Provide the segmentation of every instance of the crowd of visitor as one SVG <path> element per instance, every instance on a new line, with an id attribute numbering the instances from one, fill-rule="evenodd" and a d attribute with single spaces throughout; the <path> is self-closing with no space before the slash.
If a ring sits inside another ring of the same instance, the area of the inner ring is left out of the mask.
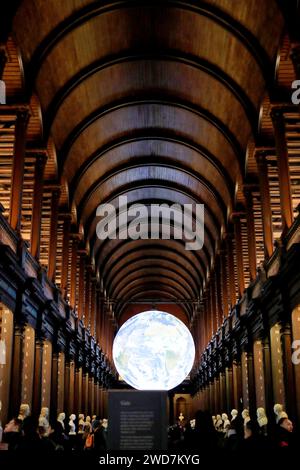
<path id="1" fill-rule="evenodd" d="M 226 413 L 212 417 L 209 412 L 199 410 L 193 419 L 186 423 L 183 419 L 169 429 L 169 448 L 207 453 L 232 454 L 239 453 L 251 456 L 258 454 L 268 456 L 280 455 L 287 456 L 294 455 L 297 450 L 298 437 L 292 422 L 283 410 L 281 405 L 274 405 L 274 418 L 268 420 L 262 407 L 257 409 L 257 416 L 250 416 L 249 411 L 245 409 L 241 414 L 236 410 L 232 410 L 232 416 L 230 420 Z"/>
<path id="2" fill-rule="evenodd" d="M 232 410 L 230 420 L 227 414 L 213 416 L 207 411 L 197 411 L 194 418 L 188 421 L 180 419 L 176 424 L 168 427 L 168 450 L 172 452 L 219 456 L 224 455 L 232 455 L 240 453 L 249 457 L 260 454 L 266 456 L 281 455 L 285 457 L 292 456 L 297 450 L 297 436 L 291 421 L 283 410 L 281 405 L 274 405 L 274 420 L 268 420 L 263 408 L 257 409 L 257 416 L 250 416 L 248 409 L 240 413 L 236 410 Z M 64 422 L 65 414 L 61 413 L 55 421 L 49 423 L 44 415 L 37 419 L 31 415 L 12 419 L 5 427 L 3 434 L 3 440 L 7 450 L 6 455 L 19 457 L 31 455 L 54 456 L 70 456 L 74 457 L 99 456 L 108 453 L 107 446 L 108 420 L 94 416 L 85 420 L 82 414 L 77 418 L 71 414 L 69 422 Z M 76 433 L 73 419 L 76 420 Z"/>

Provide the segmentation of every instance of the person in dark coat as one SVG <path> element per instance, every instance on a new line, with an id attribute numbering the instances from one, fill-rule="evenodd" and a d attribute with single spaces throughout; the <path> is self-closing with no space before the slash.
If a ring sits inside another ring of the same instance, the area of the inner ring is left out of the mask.
<path id="1" fill-rule="evenodd" d="M 295 436 L 293 432 L 293 423 L 287 417 L 283 417 L 278 421 L 277 428 L 275 437 L 276 443 L 276 447 L 282 452 L 289 453 L 289 454 L 295 451 L 296 444 L 295 443 Z"/>
<path id="2" fill-rule="evenodd" d="M 3 436 L 3 441 L 7 443 L 8 443 L 8 450 L 13 452 L 15 448 L 18 444 L 22 436 L 21 432 L 22 426 L 22 420 L 18 419 L 19 418 L 14 418 L 5 426 Z"/>
<path id="3" fill-rule="evenodd" d="M 219 448 L 219 439 L 218 432 L 214 429 L 212 418 L 209 412 L 200 410 L 196 412 L 195 419 L 195 427 L 193 433 L 189 433 L 188 437 L 190 442 L 186 442 L 186 448 L 193 450 L 197 450 L 197 452 L 203 452 L 203 454 L 208 454 L 215 451 Z"/>
<path id="4" fill-rule="evenodd" d="M 54 444 L 46 437 L 41 437 L 38 432 L 38 420 L 31 416 L 27 416 L 23 421 L 22 431 L 23 435 L 15 448 L 16 451 L 19 455 L 22 454 L 26 456 L 31 455 L 41 455 L 43 456 L 52 454 L 54 452 L 55 448 Z"/>
<path id="5" fill-rule="evenodd" d="M 99 455 L 106 452 L 107 450 L 107 429 L 106 427 L 102 425 L 101 421 L 97 420 L 96 420 L 93 427 L 94 427 L 94 454 Z"/>

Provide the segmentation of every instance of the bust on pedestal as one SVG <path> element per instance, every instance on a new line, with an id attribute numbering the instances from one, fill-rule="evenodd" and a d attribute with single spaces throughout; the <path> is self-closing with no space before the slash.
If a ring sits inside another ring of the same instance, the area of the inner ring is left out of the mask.
<path id="1" fill-rule="evenodd" d="M 238 411 L 236 409 L 232 409 L 231 412 L 231 422 L 232 422 L 236 419 L 238 415 Z"/>
<path id="2" fill-rule="evenodd" d="M 265 409 L 263 407 L 259 407 L 258 409 L 257 407 L 257 420 L 259 427 L 260 433 L 261 435 L 266 437 L 268 433 L 267 424 L 268 426 L 268 419 L 266 415 Z"/>
<path id="3" fill-rule="evenodd" d="M 71 414 L 69 418 L 69 435 L 71 436 L 75 436 L 76 434 L 76 429 L 75 424 L 74 422 L 76 418 L 75 414 Z"/>
<path id="4" fill-rule="evenodd" d="M 222 414 L 222 419 L 224 424 L 223 425 L 223 432 L 226 433 L 227 433 L 227 432 L 230 427 L 230 422 L 228 418 L 228 415 L 225 413 Z"/>
<path id="5" fill-rule="evenodd" d="M 92 431 L 91 418 L 92 417 L 88 416 L 87 415 L 84 427 L 84 431 L 88 433 L 90 433 Z"/>
<path id="6" fill-rule="evenodd" d="M 30 408 L 28 404 L 21 404 L 20 406 L 18 418 L 19 419 L 23 421 L 24 419 L 30 415 Z"/>
<path id="7" fill-rule="evenodd" d="M 244 420 L 244 427 L 251 419 L 249 414 L 249 410 L 248 409 L 244 409 L 242 413 L 242 416 Z"/>
<path id="8" fill-rule="evenodd" d="M 85 421 L 84 418 L 84 414 L 79 414 L 78 417 L 78 434 L 83 434 L 84 432 Z"/>
<path id="9" fill-rule="evenodd" d="M 48 419 L 49 415 L 49 409 L 46 407 L 42 407 L 39 419 L 39 430 L 41 435 L 48 435 L 49 429 L 49 423 Z"/>
<path id="10" fill-rule="evenodd" d="M 221 415 L 217 414 L 216 416 L 215 429 L 219 432 L 223 432 L 223 421 L 221 417 Z"/>
<path id="11" fill-rule="evenodd" d="M 274 406 L 274 410 L 276 421 L 276 423 L 277 425 L 281 418 L 288 418 L 288 417 L 287 413 L 283 410 L 283 405 L 281 404 L 275 404 Z"/>
<path id="12" fill-rule="evenodd" d="M 57 421 L 61 423 L 63 430 L 65 430 L 65 426 L 64 422 L 65 418 L 66 417 L 64 412 L 61 413 L 60 412 L 57 418 Z"/>

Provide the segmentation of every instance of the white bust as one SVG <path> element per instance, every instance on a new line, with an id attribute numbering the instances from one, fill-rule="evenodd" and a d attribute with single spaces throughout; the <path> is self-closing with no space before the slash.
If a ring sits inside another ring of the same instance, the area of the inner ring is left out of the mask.
<path id="1" fill-rule="evenodd" d="M 102 421 L 102 428 L 103 426 L 106 430 L 108 427 L 108 420 L 104 418 Z"/>
<path id="2" fill-rule="evenodd" d="M 65 427 L 64 422 L 65 418 L 65 414 L 63 411 L 61 414 L 60 412 L 57 418 L 57 421 L 60 422 L 63 428 L 64 431 Z"/>
<path id="3" fill-rule="evenodd" d="M 190 425 L 191 429 L 195 429 L 196 421 L 195 419 L 191 419 L 190 421 Z"/>
<path id="4" fill-rule="evenodd" d="M 178 418 L 180 422 L 181 424 L 184 419 L 184 416 L 182 412 L 181 411 Z"/>
<path id="5" fill-rule="evenodd" d="M 237 418 L 238 414 L 238 411 L 236 409 L 232 409 L 231 413 L 231 417 L 232 417 L 231 421 L 233 421 Z"/>
<path id="6" fill-rule="evenodd" d="M 288 417 L 287 413 L 283 410 L 283 405 L 281 404 L 275 404 L 274 406 L 274 410 L 276 421 L 277 424 L 281 418 L 288 418 Z"/>
<path id="7" fill-rule="evenodd" d="M 248 409 L 244 409 L 242 413 L 242 416 L 244 420 L 244 427 L 251 419 L 249 414 L 249 410 Z"/>
<path id="8" fill-rule="evenodd" d="M 221 417 L 221 415 L 217 414 L 216 416 L 216 420 L 215 427 L 217 431 L 222 431 L 223 429 L 223 421 Z"/>
<path id="9" fill-rule="evenodd" d="M 28 404 L 21 404 L 20 407 L 19 412 L 18 419 L 23 420 L 30 415 L 30 408 Z"/>
<path id="10" fill-rule="evenodd" d="M 78 417 L 78 434 L 83 434 L 84 432 L 85 421 L 84 418 L 84 414 L 79 414 Z"/>
<path id="11" fill-rule="evenodd" d="M 265 409 L 261 407 L 260 407 L 258 408 L 257 409 L 257 420 L 259 427 L 262 427 L 267 425 L 268 423 L 268 419 L 266 415 Z"/>
<path id="12" fill-rule="evenodd" d="M 92 417 L 88 416 L 87 415 L 84 427 L 84 430 L 88 432 L 91 432 L 92 428 L 91 422 L 91 418 Z"/>
<path id="13" fill-rule="evenodd" d="M 224 424 L 223 425 L 223 431 L 226 432 L 230 426 L 230 422 L 228 418 L 228 415 L 225 413 L 222 414 L 222 419 Z"/>
<path id="14" fill-rule="evenodd" d="M 76 416 L 73 414 L 71 414 L 69 418 L 69 426 L 70 430 L 69 431 L 69 435 L 76 435 L 76 430 L 74 420 L 75 422 Z"/>
<path id="15" fill-rule="evenodd" d="M 49 409 L 46 407 L 42 407 L 39 419 L 39 427 L 44 429 L 43 430 L 44 434 L 47 434 L 49 430 L 49 423 L 48 419 L 49 413 Z"/>

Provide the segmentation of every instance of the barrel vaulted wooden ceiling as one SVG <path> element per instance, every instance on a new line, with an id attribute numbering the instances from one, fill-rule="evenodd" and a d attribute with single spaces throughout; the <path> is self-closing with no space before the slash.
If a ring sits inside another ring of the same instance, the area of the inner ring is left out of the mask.
<path id="1" fill-rule="evenodd" d="M 20 5 L 13 21 L 13 33 L 22 55 L 27 90 L 36 92 L 41 104 L 43 120 L 43 138 L 46 143 L 50 136 L 56 147 L 59 177 L 68 184 L 69 206 L 76 210 L 77 223 L 84 228 L 85 241 L 89 243 L 109 296 L 119 300 L 148 298 L 183 299 L 198 299 L 237 198 L 242 196 L 247 143 L 257 132 L 260 106 L 274 75 L 276 55 L 282 37 L 283 19 L 275 0 L 223 0 L 193 1 L 166 0 L 158 1 L 24 0 Z M 181 241 L 155 240 L 98 240 L 95 231 L 97 206 L 105 201 L 117 204 L 118 195 L 127 195 L 130 202 L 201 203 L 205 203 L 205 246 L 200 252 L 186 251 Z"/>

